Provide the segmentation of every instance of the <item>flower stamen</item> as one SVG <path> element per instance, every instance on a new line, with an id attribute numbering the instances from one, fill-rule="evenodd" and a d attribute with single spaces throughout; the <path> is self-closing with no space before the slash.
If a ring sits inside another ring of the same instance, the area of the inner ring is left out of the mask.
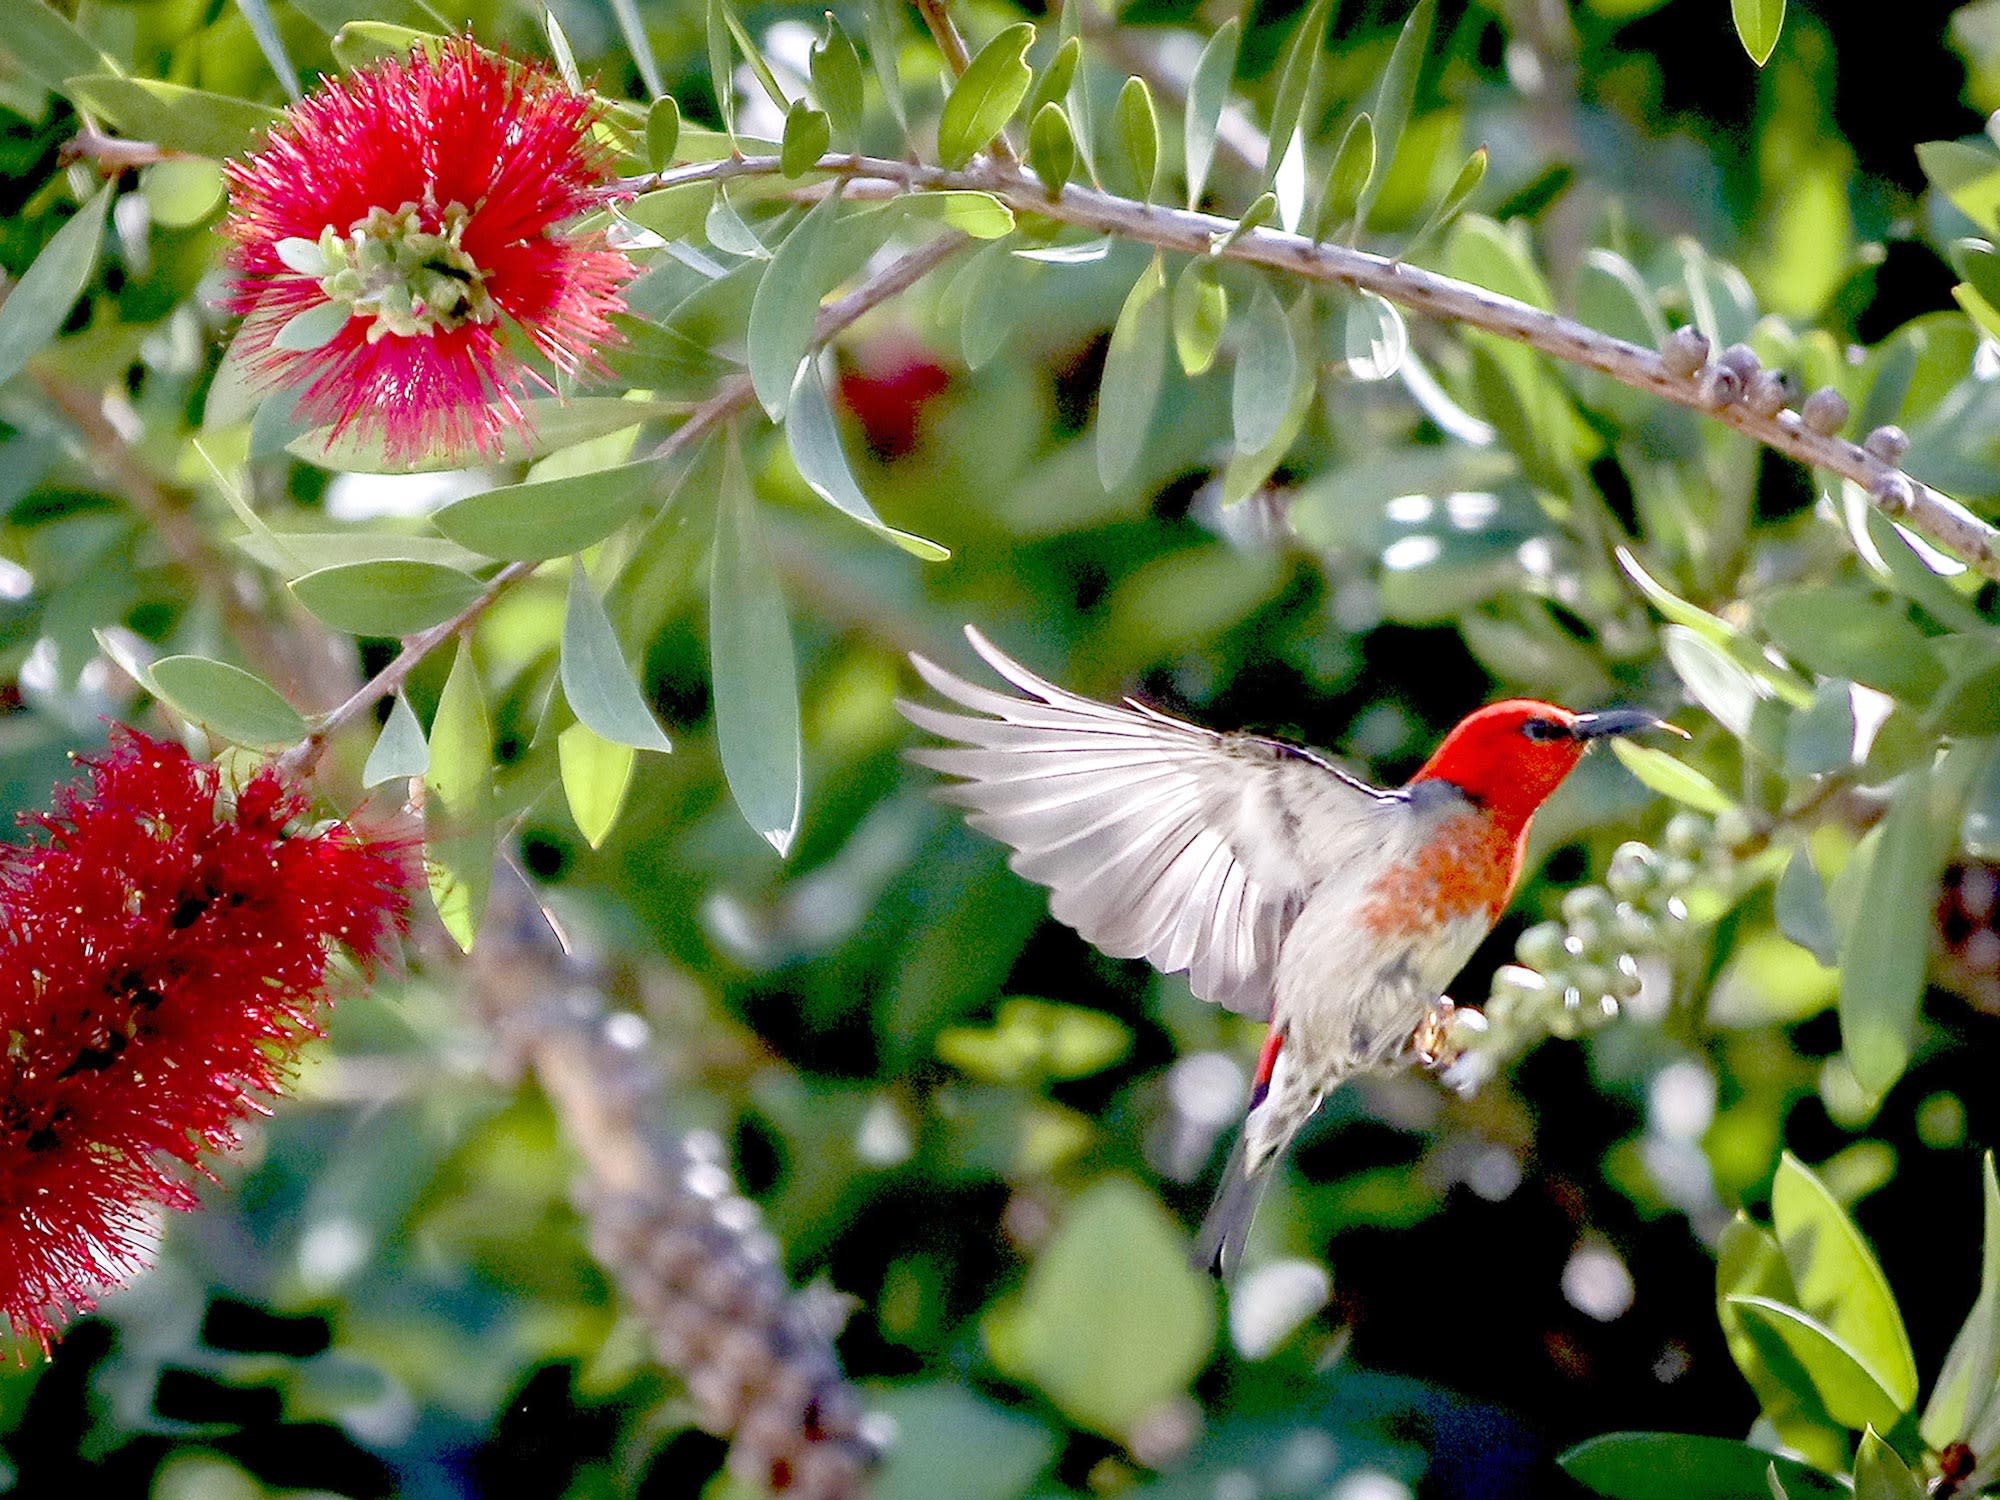
<path id="1" fill-rule="evenodd" d="M 366 336 L 371 345 L 386 336 L 428 337 L 472 324 L 487 325 L 497 320 L 498 308 L 486 288 L 486 274 L 461 244 L 472 211 L 455 200 L 438 213 L 436 229 L 425 228 L 421 206 L 408 201 L 392 212 L 377 206 L 351 224 L 345 236 L 331 224 L 309 246 L 289 241 L 286 262 L 295 270 L 314 278 L 330 302 L 347 306 L 351 316 L 371 319 Z"/>

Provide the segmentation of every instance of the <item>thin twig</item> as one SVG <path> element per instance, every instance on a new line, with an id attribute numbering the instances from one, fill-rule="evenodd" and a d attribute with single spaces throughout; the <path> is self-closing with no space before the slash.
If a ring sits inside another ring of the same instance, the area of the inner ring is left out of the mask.
<path id="1" fill-rule="evenodd" d="M 2000 533 L 1957 503 L 1853 442 L 1807 429 L 1791 410 L 1763 417 L 1740 402 L 1716 406 L 1700 381 L 1672 374 L 1657 351 L 1628 343 L 1555 313 L 1405 262 L 1271 228 L 1239 232 L 1235 221 L 1212 214 L 1146 204 L 1071 184 L 1053 196 L 1032 174 L 1011 165 L 976 162 L 962 171 L 875 157 L 828 155 L 815 170 L 850 182 L 849 195 L 858 198 L 940 190 L 989 192 L 1017 211 L 1191 255 L 1214 255 L 1283 271 L 1300 278 L 1363 290 L 1434 318 L 1487 331 L 1713 417 L 1781 453 L 1856 482 L 1887 515 L 1950 550 L 1985 577 L 2000 580 Z M 626 179 L 617 186 L 624 193 L 781 172 L 778 157 L 747 157 L 678 167 L 657 175 Z"/>
<path id="2" fill-rule="evenodd" d="M 188 154 L 147 141 L 110 136 L 91 123 L 87 123 L 59 148 L 58 163 L 67 166 L 80 161 L 87 161 L 98 167 L 105 175 L 112 175 L 133 168 L 186 158 Z"/>
<path id="3" fill-rule="evenodd" d="M 963 77 L 970 63 L 970 53 L 949 12 L 946 0 L 915 0 L 916 6 L 954 77 Z M 1011 165 L 1018 165 L 1019 159 L 1002 128 L 987 149 L 995 160 Z"/>

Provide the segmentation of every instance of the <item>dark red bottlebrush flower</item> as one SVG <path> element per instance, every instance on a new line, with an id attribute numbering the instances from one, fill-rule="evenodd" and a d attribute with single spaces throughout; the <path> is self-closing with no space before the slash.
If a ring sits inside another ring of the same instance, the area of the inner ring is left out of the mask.
<path id="1" fill-rule="evenodd" d="M 366 966 L 380 959 L 404 921 L 410 861 L 400 842 L 370 839 L 344 823 L 299 827 L 306 800 L 267 766 L 230 797 L 216 768 L 173 745 L 121 730 L 104 758 L 86 763 L 88 778 L 58 793 L 54 812 L 23 817 L 42 838 L 0 850 L 0 1031 L 10 1039 L 0 1062 L 0 1307 L 16 1332 L 47 1340 L 72 1310 L 88 1310 L 97 1290 L 131 1276 L 144 1261 L 155 1207 L 190 1208 L 201 1155 L 233 1145 L 238 1124 L 280 1085 L 302 1040 L 315 1034 L 335 942 Z"/>
<path id="2" fill-rule="evenodd" d="M 564 231 L 568 222 L 593 207 L 607 171 L 607 153 L 590 137 L 597 106 L 538 67 L 482 51 L 459 37 L 331 79 L 288 111 L 261 151 L 227 165 L 234 280 L 229 307 L 247 317 L 239 348 L 267 387 L 303 387 L 298 414 L 310 423 L 379 434 L 391 461 L 408 462 L 437 451 L 490 450 L 507 427 L 525 428 L 524 394 L 550 384 L 513 340 L 521 337 L 566 374 L 599 366 L 594 351 L 617 337 L 608 318 L 624 306 L 618 291 L 635 268 L 599 236 Z"/>
<path id="3" fill-rule="evenodd" d="M 893 340 L 860 350 L 838 376 L 838 399 L 856 418 L 871 449 L 884 460 L 900 457 L 914 449 L 925 406 L 951 386 L 951 373 L 917 345 Z"/>

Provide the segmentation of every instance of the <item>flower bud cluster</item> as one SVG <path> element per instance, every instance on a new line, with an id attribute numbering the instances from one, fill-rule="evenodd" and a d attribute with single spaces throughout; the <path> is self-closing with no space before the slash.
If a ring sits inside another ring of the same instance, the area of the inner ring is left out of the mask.
<path id="1" fill-rule="evenodd" d="M 1680 812 L 1668 823 L 1660 849 L 1639 841 L 1624 842 L 1615 852 L 1603 883 L 1578 886 L 1564 895 L 1560 916 L 1528 928 L 1517 941 L 1515 962 L 1496 971 L 1486 1012 L 1494 1037 L 1524 1042 L 1539 1032 L 1570 1038 L 1612 1019 L 1646 987 L 1645 961 L 1665 956 L 1688 917 L 1687 892 L 1713 877 L 1729 857 L 1714 822 L 1693 812 Z"/>
<path id="2" fill-rule="evenodd" d="M 732 1436 L 728 1469 L 743 1484 L 803 1500 L 846 1500 L 860 1495 L 877 1453 L 858 1395 L 841 1373 L 831 1342 L 844 1310 L 828 1306 L 840 1299 L 821 1290 L 790 1291 L 775 1240 L 763 1227 L 757 1205 L 735 1192 L 716 1137 L 697 1132 L 651 1154 L 660 1170 L 643 1189 L 622 1190 L 599 1183 L 586 1190 L 593 1253 L 612 1274 L 624 1298 L 651 1330 L 659 1358 L 682 1374 L 708 1428 Z"/>
<path id="3" fill-rule="evenodd" d="M 1711 341 L 1691 324 L 1675 328 L 1662 344 L 1661 359 L 1670 376 L 1696 385 L 1704 405 L 1716 409 L 1741 404 L 1760 417 L 1774 420 L 1824 436 L 1836 435 L 1848 422 L 1850 413 L 1847 401 L 1829 386 L 1811 392 L 1794 413 L 1788 411 L 1795 391 L 1787 373 L 1764 368 L 1754 350 L 1742 343 L 1731 345 L 1711 362 Z M 1868 453 L 1886 465 L 1899 465 L 1909 446 L 1908 436 L 1898 427 L 1886 424 L 1869 433 L 1863 443 Z M 1892 472 L 1877 481 L 1875 497 L 1894 513 L 1909 509 L 1910 483 Z"/>

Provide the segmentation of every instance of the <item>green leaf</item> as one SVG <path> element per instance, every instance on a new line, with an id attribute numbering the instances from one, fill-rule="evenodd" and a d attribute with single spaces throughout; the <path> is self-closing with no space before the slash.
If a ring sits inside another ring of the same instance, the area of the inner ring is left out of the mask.
<path id="1" fill-rule="evenodd" d="M 295 101 L 302 97 L 298 74 L 287 53 L 269 4 L 269 0 L 237 0 L 237 7 L 245 19 L 259 48 L 288 98 Z"/>
<path id="2" fill-rule="evenodd" d="M 772 253 L 757 234 L 740 216 L 731 202 L 726 188 L 718 188 L 713 195 L 703 224 L 704 234 L 711 245 L 730 254 L 766 260 L 772 259 Z"/>
<path id="3" fill-rule="evenodd" d="M 279 328 L 272 341 L 272 347 L 289 352 L 308 352 L 322 347 L 339 335 L 353 314 L 347 303 L 328 299 L 317 303 L 290 318 Z"/>
<path id="4" fill-rule="evenodd" d="M 1216 1328 L 1215 1294 L 1208 1280 L 1188 1266 L 1184 1233 L 1152 1194 L 1128 1178 L 1102 1179 L 1070 1204 L 1059 1227 L 1029 1270 L 1018 1305 L 991 1334 L 1004 1365 L 1037 1384 L 1064 1413 L 1084 1427 L 1121 1438 L 1138 1420 L 1181 1392 L 1208 1361 Z"/>
<path id="5" fill-rule="evenodd" d="M 1764 693 L 1756 678 L 1717 648 L 1710 639 L 1685 626 L 1674 624 L 1662 630 L 1662 642 L 1669 661 L 1695 701 L 1738 739 L 1749 739 L 1752 715 Z"/>
<path id="6" fill-rule="evenodd" d="M 679 141 L 681 116 L 678 104 L 671 95 L 662 93 L 647 110 L 646 139 L 648 162 L 654 172 L 664 172 L 673 163 L 674 153 Z"/>
<path id="7" fill-rule="evenodd" d="M 1760 69 L 1768 62 L 1781 33 L 1785 11 L 1785 0 L 1731 0 L 1732 15 L 1738 36 L 1748 56 Z"/>
<path id="8" fill-rule="evenodd" d="M 559 674 L 564 697 L 577 719 L 603 738 L 638 749 L 668 752 L 672 745 L 658 725 L 622 651 L 613 628 L 578 559 L 573 559 L 561 641 Z"/>
<path id="9" fill-rule="evenodd" d="M 597 735 L 586 723 L 569 724 L 557 737 L 559 768 L 566 801 L 580 832 L 592 849 L 600 848 L 617 821 L 636 765 L 637 753 L 630 745 L 614 742 Z"/>
<path id="10" fill-rule="evenodd" d="M 1299 351 L 1293 346 L 1289 318 L 1267 283 L 1258 281 L 1245 317 L 1237 323 L 1237 353 L 1232 390 L 1232 417 L 1235 447 L 1238 453 L 1255 453 L 1268 444 L 1282 426 L 1296 378 Z"/>
<path id="11" fill-rule="evenodd" d="M 1916 149 L 1920 165 L 1934 187 L 1945 194 L 1959 210 L 1990 236 L 2000 236 L 2000 156 L 1993 151 L 1956 141 L 1939 141 L 1919 144 Z"/>
<path id="12" fill-rule="evenodd" d="M 719 9 L 722 21 L 767 97 L 781 115 L 789 111 L 790 103 L 763 54 L 728 0 L 711 0 L 711 4 Z"/>
<path id="13" fill-rule="evenodd" d="M 1321 62 L 1324 38 L 1331 9 L 1330 0 L 1312 0 L 1285 46 L 1271 113 L 1263 181 L 1267 188 L 1274 180 L 1293 139 Z"/>
<path id="14" fill-rule="evenodd" d="M 1793 854 L 1774 892 L 1774 914 L 1779 930 L 1787 938 L 1813 954 L 1822 965 L 1831 969 L 1839 963 L 1838 943 L 1823 884 L 1807 845 L 1802 843 Z"/>
<path id="15" fill-rule="evenodd" d="M 1609 1434 L 1583 1442 L 1561 1454 L 1557 1462 L 1571 1478 L 1611 1500 L 1740 1500 L 1765 1490 L 1767 1472 L 1775 1471 L 1792 1500 L 1852 1500 L 1846 1485 L 1833 1476 L 1739 1440 L 1686 1434 L 1627 1432 Z"/>
<path id="16" fill-rule="evenodd" d="M 234 545 L 255 561 L 290 580 L 323 567 L 350 563 L 407 560 L 467 571 L 480 567 L 484 558 L 448 540 L 364 531 L 328 531 L 246 533 L 232 539 Z"/>
<path id="17" fill-rule="evenodd" d="M 1787 729 L 1785 749 L 1785 771 L 1792 775 L 1821 775 L 1844 769 L 1853 763 L 1856 732 L 1851 683 L 1837 680 L 1823 683 L 1816 690 L 1810 707 L 1794 716 Z"/>
<path id="18" fill-rule="evenodd" d="M 1658 348 L 1668 335 L 1658 301 L 1632 264 L 1622 256 L 1607 249 L 1590 249 L 1583 257 L 1575 286 L 1575 312 L 1577 319 L 1590 327 L 1643 348 Z"/>
<path id="19" fill-rule="evenodd" d="M 577 552 L 607 537 L 648 503 L 662 496 L 669 465 L 659 458 L 647 458 L 604 469 L 597 469 L 557 479 L 505 486 L 464 497 L 432 513 L 431 521 L 446 537 L 477 554 L 498 560 L 538 560 Z"/>
<path id="20" fill-rule="evenodd" d="M 660 416 L 676 414 L 685 409 L 679 402 L 632 401 L 608 397 L 546 398 L 525 402 L 528 436 L 510 428 L 503 431 L 490 453 L 480 454 L 461 450 L 436 450 L 407 463 L 390 462 L 380 432 L 353 426 L 337 437 L 329 426 L 295 436 L 284 444 L 285 450 L 312 464 L 337 471 L 360 473 L 417 473 L 465 467 L 470 460 L 494 465 L 524 462 L 570 446 L 631 428 Z"/>
<path id="21" fill-rule="evenodd" d="M 647 92 L 655 102 L 667 96 L 661 72 L 637 5 L 637 0 L 610 0 L 617 24 Z M 648 119 L 650 145 L 651 114 Z"/>
<path id="22" fill-rule="evenodd" d="M 75 102 L 96 113 L 128 136 L 189 153 L 218 158 L 241 155 L 257 143 L 260 136 L 282 118 L 279 112 L 265 105 L 153 79 L 131 78 L 109 73 L 94 73 L 67 79 L 64 90 Z"/>
<path id="23" fill-rule="evenodd" d="M 1755 1337 L 1776 1339 L 1806 1373 L 1822 1405 L 1835 1420 L 1854 1430 L 1871 1425 L 1892 1426 L 1902 1417 L 1902 1407 L 1886 1390 L 1879 1375 L 1865 1365 L 1856 1352 L 1828 1327 L 1797 1309 L 1763 1297 L 1736 1297 L 1729 1299 Z"/>
<path id="24" fill-rule="evenodd" d="M 858 147 L 865 118 L 865 98 L 863 74 L 858 53 L 832 11 L 826 11 L 824 34 L 812 44 L 809 59 L 810 76 L 815 93 L 842 144 L 851 149 Z"/>
<path id="25" fill-rule="evenodd" d="M 153 224 L 166 229 L 187 229 L 206 221 L 224 201 L 224 180 L 218 163 L 201 158 L 175 158 L 151 164 L 141 170 L 140 184 Z"/>
<path id="26" fill-rule="evenodd" d="M 1317 362 L 1309 358 L 1298 361 L 1298 375 L 1285 418 L 1269 444 L 1254 454 L 1234 454 L 1226 465 L 1223 477 L 1223 503 L 1232 506 L 1253 492 L 1267 480 L 1296 439 L 1310 413 L 1317 384 Z M 1311 350 L 1315 336 L 1312 294 L 1308 291 L 1302 292 L 1290 310 L 1295 348 Z"/>
<path id="27" fill-rule="evenodd" d="M 117 65 L 69 20 L 41 0 L 26 0 L 11 7 L 7 27 L 0 35 L 0 51 L 14 60 L 22 72 L 53 93 L 64 93 L 68 78 L 118 71 Z"/>
<path id="28" fill-rule="evenodd" d="M 1854 1468 L 1854 1500 L 1926 1500 L 1928 1490 L 1912 1473 L 1899 1455 L 1871 1428 L 1864 1433 L 1856 1453 Z"/>
<path id="29" fill-rule="evenodd" d="M 1817 585 L 1788 588 L 1766 595 L 1756 606 L 1756 620 L 1786 655 L 1823 676 L 1858 681 L 1914 704 L 1924 704 L 1944 681 L 1945 671 L 1923 631 L 1909 617 L 1905 606 L 1860 589 Z"/>
<path id="30" fill-rule="evenodd" d="M 1113 112 L 1111 139 L 1098 164 L 1108 191 L 1149 203 L 1155 191 L 1160 152 L 1159 122 L 1149 88 L 1142 79 L 1130 76 L 1122 87 Z"/>
<path id="31" fill-rule="evenodd" d="M 1046 1422 L 985 1399 L 954 1379 L 920 1384 L 903 1383 L 870 1392 L 869 1407 L 894 1421 L 897 1438 L 870 1482 L 872 1500 L 1013 1500 L 1030 1491 L 1033 1482 L 1055 1456 L 1059 1440 Z"/>
<path id="32" fill-rule="evenodd" d="M 553 12 L 545 9 L 543 15 L 544 28 L 552 58 L 563 81 L 573 93 L 584 93 L 584 87 L 571 45 L 564 29 Z"/>
<path id="33" fill-rule="evenodd" d="M 310 613 L 334 629 L 353 634 L 400 638 L 409 636 L 456 616 L 477 598 L 484 588 L 479 579 L 449 567 L 409 559 L 337 564 L 309 572 L 291 582 L 292 592 Z"/>
<path id="34" fill-rule="evenodd" d="M 1665 751 L 1619 739 L 1612 742 L 1613 753 L 1635 778 L 1650 789 L 1692 808 L 1713 815 L 1729 810 L 1734 804 L 1707 776 Z"/>
<path id="35" fill-rule="evenodd" d="M 939 162 L 948 169 L 958 169 L 992 142 L 1026 96 L 1034 76 L 1024 57 L 1036 34 L 1034 25 L 1022 21 L 1000 31 L 971 61 L 945 101 L 937 130 Z"/>
<path id="36" fill-rule="evenodd" d="M 839 272 L 824 248 L 840 201 L 831 193 L 812 208 L 780 245 L 759 284 L 750 310 L 746 340 L 749 371 L 758 398 L 773 422 L 782 420 L 797 371 L 810 345 L 821 301 Z"/>
<path id="37" fill-rule="evenodd" d="M 1131 474 L 1148 437 L 1165 370 L 1168 319 L 1165 304 L 1163 262 L 1157 254 L 1126 296 L 1111 336 L 1100 386 L 1095 446 L 1099 479 L 1107 490 L 1117 488 Z"/>
<path id="38" fill-rule="evenodd" d="M 898 127 L 908 135 L 908 113 L 902 90 L 899 66 L 900 42 L 898 22 L 901 10 L 892 0 L 868 0 L 863 11 L 873 64 Z"/>
<path id="39" fill-rule="evenodd" d="M 425 775 L 424 821 L 427 877 L 431 896 L 444 926 L 461 948 L 469 954 L 489 895 L 497 841 L 493 793 L 492 735 L 485 697 L 468 638 L 461 638 L 455 660 L 434 714 L 428 742 L 429 768 Z"/>
<path id="40" fill-rule="evenodd" d="M 1368 382 L 1390 379 L 1400 370 L 1408 351 L 1407 329 L 1400 310 L 1372 292 L 1361 291 L 1349 301 L 1344 318 L 1343 338 L 1345 359 L 1349 372 L 1355 379 Z"/>
<path id="41" fill-rule="evenodd" d="M 1246 234 L 1271 220 L 1278 213 L 1279 203 L 1276 192 L 1266 191 L 1253 200 L 1229 231 L 1210 235 L 1210 256 L 1219 256 Z"/>
<path id="42" fill-rule="evenodd" d="M 799 826 L 802 792 L 802 745 L 796 669 L 786 607 L 766 545 L 740 456 L 732 439 L 727 449 L 712 556 L 710 599 L 710 646 L 717 734 L 724 774 L 739 808 L 751 826 L 783 856 L 788 852 Z"/>
<path id="43" fill-rule="evenodd" d="M 1783 1155 L 1772 1187 L 1772 1211 L 1775 1231 L 1798 1294 L 1797 1308 L 1825 1325 L 1874 1373 L 1899 1412 L 1913 1406 L 1919 1385 L 1914 1358 L 1897 1305 L 1877 1261 L 1854 1224 L 1818 1176 L 1789 1152 Z"/>
<path id="44" fill-rule="evenodd" d="M 1921 1436 L 1933 1450 L 1967 1439 L 2000 1384 L 2000 1180 L 1996 1180 L 1994 1156 L 1990 1150 L 1982 1157 L 1984 1235 L 1978 1295 L 1947 1354 L 1921 1420 Z"/>
<path id="45" fill-rule="evenodd" d="M 55 338 L 91 278 L 113 189 L 106 185 L 84 204 L 50 239 L 0 306 L 0 386 L 13 378 L 31 358 Z"/>
<path id="46" fill-rule="evenodd" d="M 1454 220 L 1483 180 L 1488 168 L 1488 150 L 1483 144 L 1472 153 L 1443 197 L 1401 252 L 1404 257 L 1412 256 Z"/>
<path id="47" fill-rule="evenodd" d="M 1320 240 L 1352 219 L 1363 191 L 1373 175 L 1376 162 L 1376 142 L 1371 115 L 1362 111 L 1351 121 L 1341 137 L 1314 219 L 1313 236 Z"/>
<path id="48" fill-rule="evenodd" d="M 405 696 L 398 692 L 393 699 L 390 713 L 369 753 L 362 772 L 362 785 L 368 789 L 388 782 L 425 776 L 429 768 L 430 756 L 423 729 Z"/>
<path id="49" fill-rule="evenodd" d="M 1010 208 L 993 194 L 969 190 L 913 192 L 897 200 L 905 213 L 913 218 L 938 221 L 975 239 L 988 240 L 1003 238 L 1015 228 L 1015 218 Z"/>
<path id="50" fill-rule="evenodd" d="M 330 43 L 334 58 L 345 68 L 352 70 L 388 58 L 406 58 L 413 48 L 421 45 L 434 56 L 443 37 L 437 32 L 389 21 L 351 20 L 339 26 Z"/>
<path id="51" fill-rule="evenodd" d="M 1031 121 L 1047 104 L 1060 104 L 1066 100 L 1082 56 L 1082 40 L 1078 35 L 1063 38 L 1030 92 L 1024 113 Z"/>
<path id="52" fill-rule="evenodd" d="M 734 145 L 736 107 L 732 55 L 728 31 L 720 0 L 706 0 L 705 17 L 705 38 L 712 88 L 725 129 Z"/>
<path id="53" fill-rule="evenodd" d="M 793 102 L 785 118 L 780 156 L 780 171 L 785 178 L 797 178 L 815 166 L 831 145 L 832 128 L 829 115 L 801 99 Z"/>
<path id="54" fill-rule="evenodd" d="M 1383 74 L 1372 113 L 1376 146 L 1375 167 L 1357 199 L 1355 217 L 1358 229 L 1364 229 L 1383 182 L 1391 167 L 1414 102 L 1418 80 L 1427 53 L 1435 16 L 1436 0 L 1418 0 L 1400 33 Z"/>
<path id="55" fill-rule="evenodd" d="M 1848 1454 L 1848 1434 L 1825 1412 L 1806 1372 L 1796 1364 L 1780 1340 L 1754 1335 L 1732 1299 L 1741 1296 L 1763 1297 L 1791 1306 L 1798 1296 L 1775 1235 L 1750 1221 L 1739 1211 L 1724 1231 L 1717 1249 L 1716 1314 L 1732 1358 L 1757 1397 L 1764 1418 L 1783 1442 L 1807 1462 L 1831 1471 L 1845 1467 Z"/>
<path id="56" fill-rule="evenodd" d="M 1177 356 L 1184 371 L 1190 378 L 1204 373 L 1214 364 L 1228 320 L 1228 297 L 1210 261 L 1197 258 L 1186 265 L 1174 284 L 1171 302 L 1172 333 Z"/>
<path id="57" fill-rule="evenodd" d="M 951 555 L 946 547 L 884 524 L 855 482 L 839 438 L 838 428 L 816 361 L 803 361 L 793 389 L 785 434 L 797 469 L 814 492 L 848 516 L 915 556 L 927 561 L 944 561 Z"/>
<path id="58" fill-rule="evenodd" d="M 159 695 L 184 718 L 196 723 L 216 736 L 253 749 L 279 749 L 303 740 L 309 728 L 303 717 L 275 690 L 257 676 L 229 664 L 193 655 L 160 657 L 151 664 L 152 682 Z"/>
<path id="59" fill-rule="evenodd" d="M 1037 177 L 1052 195 L 1058 194 L 1074 172 L 1077 160 L 1076 143 L 1066 114 L 1058 103 L 1048 103 L 1037 110 L 1031 120 L 1028 141 L 1028 162 Z"/>
<path id="60" fill-rule="evenodd" d="M 1233 16 L 1208 40 L 1195 67 L 1188 87 L 1184 116 L 1184 150 L 1189 208 L 1198 208 L 1212 162 L 1221 113 L 1229 98 L 1239 46 L 1241 23 Z"/>

